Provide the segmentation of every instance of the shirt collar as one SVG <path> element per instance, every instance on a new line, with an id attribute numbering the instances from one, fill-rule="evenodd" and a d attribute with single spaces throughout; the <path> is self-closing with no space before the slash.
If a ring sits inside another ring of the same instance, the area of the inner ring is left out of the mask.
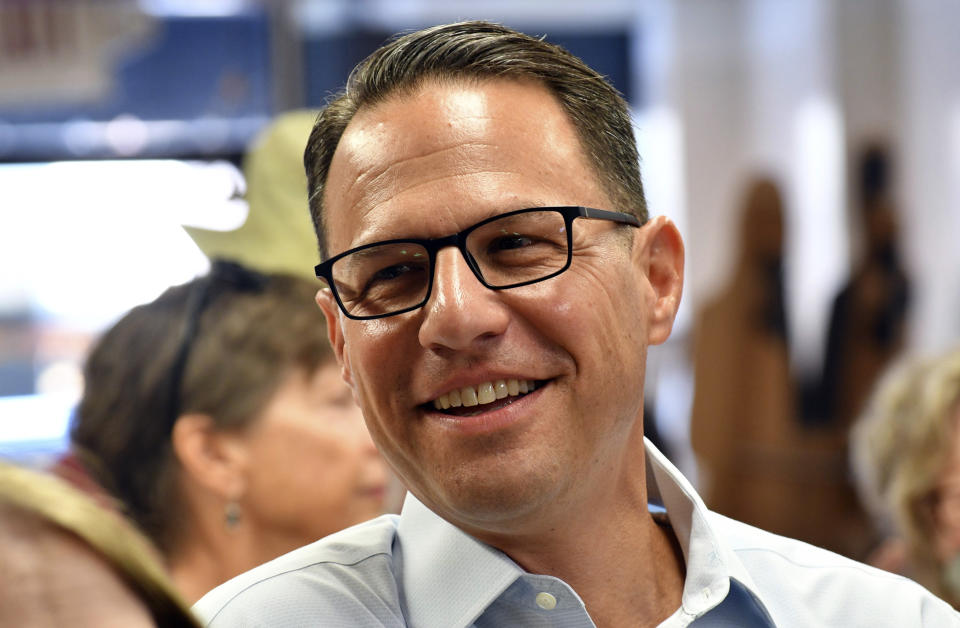
<path id="1" fill-rule="evenodd" d="M 729 594 L 731 578 L 737 580 L 753 599 L 761 616 L 769 616 L 756 585 L 747 570 L 728 544 L 717 535 L 709 520 L 717 515 L 711 514 L 690 483 L 668 459 L 650 442 L 645 441 L 648 500 L 661 502 L 666 509 L 669 520 L 682 551 L 686 567 L 686 575 L 679 612 L 697 617 L 718 605 Z"/>
<path id="2" fill-rule="evenodd" d="M 519 566 L 503 553 L 471 537 L 431 511 L 409 492 L 403 506 L 397 531 L 402 567 L 399 579 L 410 625 L 467 627 L 524 572 Z M 649 499 L 663 503 L 687 565 L 680 613 L 697 617 L 719 604 L 728 595 L 731 578 L 738 580 L 764 614 L 765 607 L 752 578 L 729 546 L 716 536 L 710 524 L 710 513 L 691 485 L 669 461 L 650 442 L 646 441 L 647 488 Z"/>
<path id="3" fill-rule="evenodd" d="M 401 555 L 402 572 L 400 578 L 409 626 L 467 626 L 523 573 L 522 569 L 503 553 L 471 537 L 431 511 L 409 492 L 402 509 L 397 532 Z"/>

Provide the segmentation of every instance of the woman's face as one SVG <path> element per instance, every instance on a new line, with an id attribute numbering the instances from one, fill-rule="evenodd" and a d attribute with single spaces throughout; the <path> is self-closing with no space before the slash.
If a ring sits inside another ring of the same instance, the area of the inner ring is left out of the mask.
<path id="1" fill-rule="evenodd" d="M 240 501 L 244 520 L 257 527 L 257 535 L 272 552 L 281 553 L 383 513 L 389 478 L 386 467 L 369 436 L 361 413 L 335 364 L 327 364 L 311 374 L 298 368 L 287 375 L 265 409 L 244 434 L 249 463 L 246 491 Z"/>
<path id="2" fill-rule="evenodd" d="M 951 440 L 951 453 L 937 486 L 937 499 L 935 505 L 934 517 L 936 530 L 935 547 L 939 559 L 943 562 L 947 562 L 960 553 L 960 405 L 954 411 L 954 428 Z"/>

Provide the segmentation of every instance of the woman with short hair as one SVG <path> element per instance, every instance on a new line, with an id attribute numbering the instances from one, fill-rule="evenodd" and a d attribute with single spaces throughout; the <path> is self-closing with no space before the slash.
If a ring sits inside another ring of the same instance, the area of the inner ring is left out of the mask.
<path id="1" fill-rule="evenodd" d="M 173 579 L 190 604 L 219 583 L 292 549 L 383 512 L 388 472 L 373 444 L 329 346 L 324 318 L 314 302 L 315 283 L 285 274 L 261 274 L 236 263 L 216 261 L 209 274 L 168 290 L 151 303 L 132 309 L 97 342 L 85 367 L 85 391 L 70 432 L 73 451 L 84 467 L 161 549 Z"/>

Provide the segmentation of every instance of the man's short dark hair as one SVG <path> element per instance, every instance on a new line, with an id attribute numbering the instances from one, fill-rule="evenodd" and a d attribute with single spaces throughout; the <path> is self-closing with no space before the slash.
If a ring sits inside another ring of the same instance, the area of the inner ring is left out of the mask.
<path id="1" fill-rule="evenodd" d="M 632 214 L 645 221 L 647 214 L 632 123 L 627 104 L 619 93 L 606 79 L 563 48 L 497 24 L 475 21 L 433 27 L 400 36 L 374 52 L 351 73 L 344 91 L 329 102 L 319 115 L 310 136 L 304 158 L 308 181 L 309 205 L 322 259 L 327 257 L 323 215 L 325 186 L 334 152 L 348 124 L 359 109 L 376 105 L 394 95 L 410 93 L 429 81 L 507 79 L 535 81 L 545 86 L 555 96 L 574 125 L 587 158 L 615 209 Z"/>

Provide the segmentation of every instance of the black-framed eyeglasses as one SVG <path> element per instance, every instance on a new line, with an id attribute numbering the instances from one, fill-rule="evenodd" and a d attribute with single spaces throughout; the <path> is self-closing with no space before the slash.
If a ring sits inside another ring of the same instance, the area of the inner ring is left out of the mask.
<path id="1" fill-rule="evenodd" d="M 234 262 L 218 259 L 213 261 L 208 275 L 200 280 L 192 287 L 187 299 L 183 328 L 176 353 L 168 373 L 166 399 L 167 407 L 166 416 L 169 423 L 167 433 L 171 432 L 180 414 L 183 379 L 190 354 L 198 334 L 202 315 L 219 296 L 229 292 L 240 293 L 260 293 L 265 289 L 268 282 L 267 276 Z"/>
<path id="2" fill-rule="evenodd" d="M 570 267 L 572 256 L 572 223 L 577 218 L 600 219 L 637 227 L 643 226 L 639 219 L 629 214 L 578 206 L 522 208 L 488 218 L 449 236 L 428 239 L 406 238 L 369 243 L 339 254 L 314 267 L 317 277 L 326 281 L 343 313 L 351 319 L 366 320 L 401 314 L 422 307 L 429 299 L 434 278 L 435 259 L 438 251 L 449 246 L 457 247 L 478 280 L 488 289 L 501 290 L 528 285 L 557 276 Z"/>

